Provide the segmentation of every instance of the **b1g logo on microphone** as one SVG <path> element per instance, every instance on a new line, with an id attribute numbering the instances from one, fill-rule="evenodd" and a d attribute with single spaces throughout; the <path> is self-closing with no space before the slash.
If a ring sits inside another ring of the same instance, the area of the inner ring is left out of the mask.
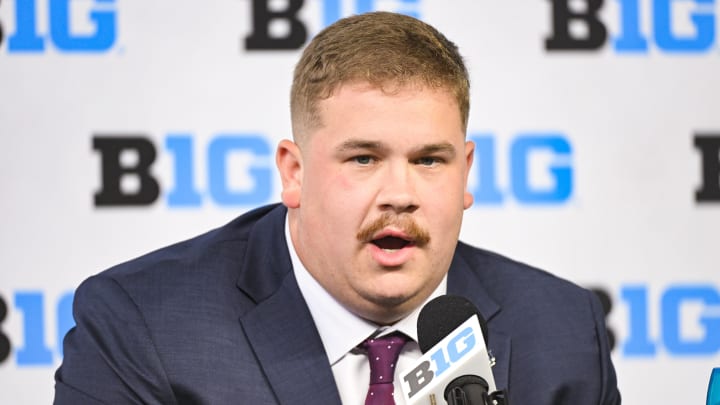
<path id="1" fill-rule="evenodd" d="M 252 31 L 244 40 L 245 50 L 293 50 L 301 48 L 312 34 L 308 28 L 308 22 L 301 20 L 300 15 L 305 5 L 305 0 L 288 0 L 284 2 L 285 7 L 277 7 L 278 2 L 267 0 L 252 0 Z M 345 16 L 380 10 L 379 3 L 384 3 L 383 10 L 401 13 L 419 18 L 420 0 L 400 0 L 390 1 L 368 0 L 323 0 L 314 2 L 319 4 L 320 11 L 318 31 Z M 395 5 L 388 8 L 387 3 Z"/>
<path id="2" fill-rule="evenodd" d="M 548 0 L 551 5 L 551 32 L 545 42 L 545 48 L 549 51 L 592 51 L 601 49 L 608 41 L 608 26 L 617 27 L 618 31 L 610 41 L 613 49 L 619 53 L 647 53 L 649 49 L 653 45 L 663 53 L 704 53 L 712 49 L 716 39 L 716 17 L 715 0 L 615 0 L 617 13 L 611 17 L 609 13 L 603 13 L 603 7 L 608 3 L 604 0 Z M 643 27 L 643 21 L 651 21 L 648 29 Z M 618 21 L 607 21 L 611 18 Z"/>
<path id="3" fill-rule="evenodd" d="M 471 375 L 479 375 L 486 379 L 491 393 L 496 390 L 490 367 L 489 357 L 477 316 L 472 316 L 436 345 L 434 346 L 421 357 L 413 368 L 402 372 L 402 386 L 407 404 L 426 403 L 433 403 L 432 399 L 428 402 L 428 398 L 444 398 L 444 389 L 452 379 L 450 376 Z"/>
<path id="4" fill-rule="evenodd" d="M 14 14 L 10 21 L 14 22 L 14 29 L 7 38 L 7 49 L 9 53 L 43 53 L 50 44 L 62 52 L 85 53 L 97 53 L 106 51 L 112 48 L 116 39 L 116 0 L 89 0 L 85 1 L 63 0 L 16 0 Z M 6 25 L 0 25 L 0 45 L 3 41 Z M 47 32 L 40 32 L 40 26 L 47 26 Z M 40 10 L 47 10 L 47 13 L 41 13 Z M 82 14 L 84 19 L 77 18 Z M 45 17 L 45 21 L 40 20 Z"/>

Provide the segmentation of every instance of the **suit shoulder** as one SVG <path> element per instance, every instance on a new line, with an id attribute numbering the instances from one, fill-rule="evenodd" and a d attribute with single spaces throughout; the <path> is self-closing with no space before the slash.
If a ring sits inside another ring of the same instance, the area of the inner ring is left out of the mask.
<path id="1" fill-rule="evenodd" d="M 476 247 L 460 242 L 457 249 L 459 254 L 469 265 L 471 269 L 482 278 L 491 281 L 493 286 L 501 285 L 505 288 L 524 287 L 528 284 L 534 285 L 544 288 L 560 289 L 567 292 L 574 291 L 582 292 L 587 290 L 568 280 L 555 275 L 547 271 L 494 252 Z"/>
<path id="2" fill-rule="evenodd" d="M 259 233 L 281 232 L 285 214 L 284 206 L 277 205 L 269 205 L 247 212 L 223 226 L 187 240 L 162 248 L 114 266 L 98 274 L 94 278 L 111 280 L 126 292 L 133 300 L 145 303 L 171 303 L 176 300 L 201 299 L 211 298 L 218 301 L 236 296 L 236 282 L 244 267 L 249 238 Z M 274 225 L 255 230 L 258 223 L 265 224 L 269 222 Z M 94 289 L 106 284 L 97 281 L 90 283 Z"/>
<path id="3" fill-rule="evenodd" d="M 114 266 L 101 273 L 102 275 L 120 279 L 134 276 L 152 269 L 159 271 L 169 268 L 176 269 L 197 266 L 209 260 L 230 260 L 236 263 L 243 255 L 248 238 L 256 223 L 264 217 L 273 215 L 284 214 L 284 209 L 275 204 L 261 207 L 240 215 L 225 225 L 194 237 L 158 249 Z"/>
<path id="4" fill-rule="evenodd" d="M 458 252 L 490 295 L 503 309 L 504 316 L 510 316 L 513 320 L 534 318 L 539 321 L 548 319 L 565 320 L 574 320 L 585 327 L 593 326 L 593 321 L 599 308 L 599 302 L 592 292 L 570 281 L 538 268 L 512 259 L 494 252 L 474 247 L 461 243 L 458 247 Z"/>

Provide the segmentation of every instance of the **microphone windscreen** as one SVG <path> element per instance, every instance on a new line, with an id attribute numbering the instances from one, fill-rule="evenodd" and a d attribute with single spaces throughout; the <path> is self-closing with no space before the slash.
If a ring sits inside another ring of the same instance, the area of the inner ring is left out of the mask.
<path id="1" fill-rule="evenodd" d="M 487 334 L 487 326 L 486 321 L 475 306 L 470 301 L 463 297 L 452 295 L 442 295 L 431 300 L 422 308 L 418 317 L 417 329 L 418 335 L 418 343 L 423 354 L 425 353 L 467 320 L 474 315 L 478 317 L 484 340 L 487 344 L 488 339 Z"/>

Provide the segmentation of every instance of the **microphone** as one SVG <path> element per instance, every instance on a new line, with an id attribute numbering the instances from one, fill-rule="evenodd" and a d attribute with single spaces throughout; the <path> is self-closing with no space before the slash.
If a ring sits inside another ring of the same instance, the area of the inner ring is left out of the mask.
<path id="1" fill-rule="evenodd" d="M 470 301 L 463 297 L 454 295 L 442 295 L 428 302 L 421 310 L 418 317 L 417 328 L 419 345 L 422 353 L 426 353 L 465 321 L 475 315 L 477 316 L 484 342 L 488 341 L 487 323 L 474 305 Z"/>
<path id="2" fill-rule="evenodd" d="M 418 342 L 423 355 L 412 368 L 401 373 L 402 389 L 406 405 L 437 404 L 440 396 L 450 405 L 507 405 L 504 391 L 497 392 L 491 368 L 490 359 L 486 346 L 487 336 L 487 327 L 486 322 L 475 306 L 465 298 L 458 296 L 444 295 L 431 300 L 421 310 L 418 320 Z"/>

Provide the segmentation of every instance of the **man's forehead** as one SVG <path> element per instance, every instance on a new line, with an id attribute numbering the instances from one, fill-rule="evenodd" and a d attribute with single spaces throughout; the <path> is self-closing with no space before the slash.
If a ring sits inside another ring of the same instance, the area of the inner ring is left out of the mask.
<path id="1" fill-rule="evenodd" d="M 457 98 L 450 86 L 436 85 L 431 85 L 418 78 L 412 78 L 408 80 L 399 80 L 391 79 L 376 83 L 360 78 L 349 78 L 327 88 L 319 98 L 307 100 L 307 109 L 304 114 L 293 116 L 296 140 L 301 141 L 305 138 L 324 126 L 328 108 L 337 103 L 340 93 L 363 93 L 375 91 L 388 96 L 405 95 L 409 94 L 413 97 L 422 97 L 423 93 L 427 95 L 442 93 L 448 96 L 446 100 L 456 108 L 459 115 L 461 113 Z"/>
<path id="2" fill-rule="evenodd" d="M 375 106 L 372 98 L 363 97 L 367 94 L 413 99 L 431 98 L 438 101 L 438 94 L 442 103 L 446 103 L 450 108 L 457 111 L 458 141 L 465 141 L 465 135 L 462 125 L 459 108 L 456 99 L 449 89 L 442 87 L 435 88 L 419 83 L 401 85 L 395 82 L 393 87 L 380 87 L 367 81 L 358 80 L 346 82 L 338 86 L 329 97 L 320 99 L 316 105 L 314 118 L 311 126 L 299 128 L 301 136 L 295 138 L 303 147 L 306 142 L 320 136 L 324 142 L 334 142 L 333 148 L 355 148 L 378 149 L 384 146 L 383 142 L 387 141 L 387 130 L 386 126 L 373 128 L 369 126 L 371 121 L 363 121 L 352 126 L 347 125 L 355 119 L 347 116 L 344 111 L 353 111 L 356 105 L 365 108 L 376 109 L 379 114 L 387 116 L 394 114 L 394 108 Z M 435 126 L 445 125 L 435 122 L 415 134 L 420 138 L 426 138 L 425 140 L 417 139 L 418 143 L 437 143 L 433 135 L 440 137 L 447 137 L 446 130 Z M 343 134 L 337 133 L 336 125 L 344 126 Z M 347 139 L 343 140 L 342 137 L 353 138 L 352 143 Z M 451 117 L 445 113 L 444 117 Z M 366 143 L 361 146 L 359 142 Z M 347 141 L 345 145 L 339 144 Z M 455 138 L 450 141 L 455 143 Z"/>
<path id="3" fill-rule="evenodd" d="M 319 100 L 316 106 L 316 124 L 320 127 L 327 123 L 327 120 L 335 118 L 344 121 L 343 117 L 333 113 L 339 109 L 349 109 L 353 112 L 356 107 L 370 108 L 370 111 L 375 110 L 379 113 L 393 114 L 398 111 L 394 106 L 407 104 L 395 102 L 409 101 L 413 104 L 424 103 L 431 99 L 434 104 L 438 102 L 447 106 L 458 113 L 458 118 L 461 123 L 460 109 L 456 99 L 450 90 L 443 87 L 432 87 L 420 85 L 409 85 L 391 88 L 382 88 L 367 82 L 350 82 L 339 87 L 328 97 Z M 377 102 L 383 99 L 389 100 L 390 104 L 381 105 Z"/>

